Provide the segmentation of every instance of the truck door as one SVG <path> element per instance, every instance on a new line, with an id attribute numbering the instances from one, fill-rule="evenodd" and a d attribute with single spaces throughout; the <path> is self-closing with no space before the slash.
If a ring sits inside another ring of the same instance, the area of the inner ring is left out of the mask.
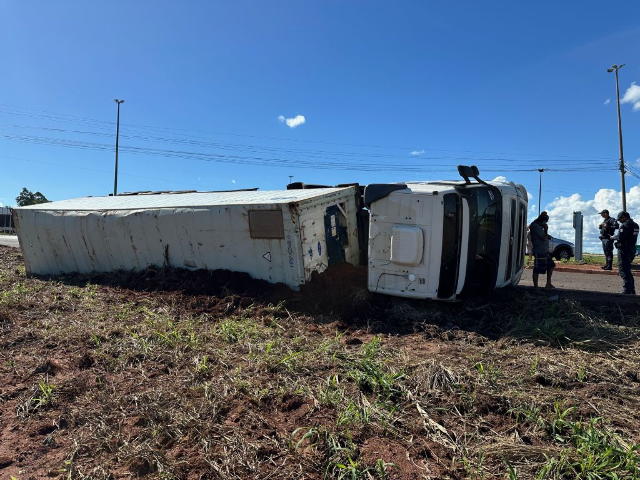
<path id="1" fill-rule="evenodd" d="M 339 217 L 340 212 L 336 205 L 327 208 L 324 219 L 325 229 L 325 235 L 328 263 L 330 265 L 346 261 L 345 260 L 344 255 L 344 250 L 343 246 L 347 235 L 346 228 L 340 226 Z"/>

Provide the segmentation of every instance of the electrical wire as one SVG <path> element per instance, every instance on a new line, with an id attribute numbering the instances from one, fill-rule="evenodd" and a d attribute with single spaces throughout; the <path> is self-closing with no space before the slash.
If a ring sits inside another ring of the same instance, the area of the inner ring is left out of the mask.
<path id="1" fill-rule="evenodd" d="M 341 159 L 343 155 L 351 158 L 364 155 L 360 153 L 293 150 L 274 148 L 255 147 L 243 145 L 229 145 L 207 142 L 180 141 L 180 139 L 123 134 L 119 135 L 124 139 L 161 142 L 167 142 L 173 144 L 187 144 L 192 146 L 213 147 L 226 150 L 278 154 L 281 158 L 293 155 L 304 155 L 308 158 L 315 158 L 323 160 L 332 159 Z M 413 159 L 409 164 L 403 164 L 403 166 L 414 166 L 426 160 L 453 160 L 461 162 L 468 161 L 474 162 L 481 161 L 518 161 L 522 164 L 530 160 L 504 158 L 488 158 L 442 156 L 438 157 L 422 157 Z M 39 127 L 0 123 L 0 126 L 4 126 L 23 129 L 39 129 L 56 132 L 104 136 L 112 138 L 116 135 L 99 132 L 81 131 L 47 127 Z M 393 155 L 366 154 L 366 158 L 371 158 L 388 160 L 407 161 L 406 156 L 400 157 Z M 558 167 L 566 167 L 570 168 L 575 164 L 561 159 L 545 159 L 548 163 Z M 586 159 L 581 159 L 580 165 L 607 166 L 608 162 L 597 161 Z M 535 165 L 531 164 L 529 168 L 536 168 L 538 161 Z M 395 163 L 397 168 L 402 164 Z M 433 162 L 427 165 L 433 167 Z"/>
<path id="2" fill-rule="evenodd" d="M 135 129 L 162 131 L 170 131 L 173 135 L 189 136 L 178 132 L 187 132 L 214 135 L 236 136 L 237 137 L 280 141 L 355 147 L 362 148 L 389 149 L 398 149 L 409 150 L 409 147 L 354 144 L 283 138 L 261 136 L 220 132 L 206 132 L 202 131 L 143 125 L 128 124 L 121 122 L 120 126 Z M 11 115 L 18 115 L 54 121 L 63 121 L 70 123 L 89 125 L 103 129 L 108 128 L 112 130 L 115 126 L 115 122 L 112 122 L 65 114 L 9 105 L 0 103 L 0 113 L 5 113 Z M 490 155 L 501 155 L 548 158 L 550 155 L 531 153 L 486 152 L 486 151 L 443 149 L 417 147 L 410 149 L 416 151 L 454 152 Z M 560 159 L 568 160 L 572 159 L 583 161 L 585 157 L 565 155 L 551 155 Z M 590 157 L 595 160 L 612 160 L 605 157 Z M 21 112 L 14 109 L 25 110 Z M 190 136 L 193 138 L 203 138 Z"/>
<path id="3" fill-rule="evenodd" d="M 273 156 L 249 155 L 236 155 L 187 151 L 183 150 L 162 149 L 122 145 L 118 150 L 124 153 L 186 159 L 209 162 L 262 166 L 274 166 L 316 169 L 378 171 L 423 173 L 428 172 L 450 171 L 452 165 L 448 163 L 405 164 L 395 163 L 348 162 L 331 160 L 319 161 L 313 158 L 299 158 L 295 159 Z M 22 135 L 15 135 L 0 133 L 2 139 L 35 144 L 55 146 L 78 149 L 102 151 L 114 151 L 114 145 L 49 137 Z M 486 172 L 534 172 L 536 168 L 516 168 L 511 164 L 487 164 L 477 163 Z M 601 171 L 605 169 L 603 164 L 592 164 L 584 163 L 579 171 Z M 553 168 L 548 171 L 574 171 L 573 167 L 567 168 Z"/>

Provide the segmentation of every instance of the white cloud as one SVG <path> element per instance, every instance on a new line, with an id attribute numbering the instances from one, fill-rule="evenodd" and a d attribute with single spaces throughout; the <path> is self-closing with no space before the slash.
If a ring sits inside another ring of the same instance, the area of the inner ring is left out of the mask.
<path id="1" fill-rule="evenodd" d="M 640 110 L 640 86 L 633 82 L 630 86 L 626 91 L 623 97 L 620 101 L 622 103 L 629 103 L 633 104 L 633 110 L 635 111 Z"/>
<path id="2" fill-rule="evenodd" d="M 280 115 L 279 117 L 278 115 L 278 120 L 282 123 L 286 123 L 287 126 L 293 129 L 305 123 L 306 121 L 305 117 L 302 115 L 298 115 L 292 118 L 286 118 L 282 115 Z"/>
<path id="3" fill-rule="evenodd" d="M 233 180 L 232 178 L 231 183 L 236 184 L 236 180 L 234 178 Z"/>
<path id="4" fill-rule="evenodd" d="M 531 192 L 525 188 L 525 189 L 527 192 L 527 196 L 529 204 L 529 208 L 533 204 L 531 203 L 535 201 L 537 192 L 535 194 Z"/>
<path id="5" fill-rule="evenodd" d="M 504 183 L 508 183 L 508 181 L 506 177 L 504 176 L 497 176 L 491 181 L 495 182 Z"/>
<path id="6" fill-rule="evenodd" d="M 1 201 L 0 203 L 0 207 L 3 207 L 3 203 Z"/>
<path id="7" fill-rule="evenodd" d="M 606 105 L 610 104 L 611 100 L 612 99 L 606 99 L 603 104 Z"/>
<path id="8" fill-rule="evenodd" d="M 640 156 L 639 158 L 635 160 L 634 165 L 639 166 L 640 166 Z"/>
<path id="9" fill-rule="evenodd" d="M 546 206 L 550 217 L 549 224 L 549 231 L 550 235 L 573 242 L 575 238 L 575 231 L 573 227 L 573 211 L 580 211 L 583 215 L 583 252 L 600 253 L 602 248 L 599 238 L 598 226 L 601 222 L 601 218 L 598 212 L 607 208 L 614 217 L 621 208 L 621 193 L 613 189 L 602 189 L 595 193 L 594 199 L 584 199 L 577 193 L 567 197 L 558 197 Z M 627 192 L 627 209 L 636 220 L 640 217 L 640 186 L 634 186 Z M 537 210 L 531 213 L 529 221 L 533 220 L 537 215 Z"/>
<path id="10" fill-rule="evenodd" d="M 425 153 L 425 150 L 421 150 L 419 151 L 415 150 L 411 152 L 411 155 L 416 156 L 417 156 L 421 155 Z"/>

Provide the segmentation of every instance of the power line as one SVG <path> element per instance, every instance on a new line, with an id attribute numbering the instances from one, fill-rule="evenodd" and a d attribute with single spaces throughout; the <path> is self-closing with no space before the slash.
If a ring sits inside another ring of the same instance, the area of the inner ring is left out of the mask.
<path id="1" fill-rule="evenodd" d="M 179 139 L 153 136 L 131 135 L 122 134 L 124 138 L 150 142 L 166 142 L 172 144 L 186 144 L 192 146 L 214 148 L 222 150 L 242 151 L 262 155 L 277 155 L 279 160 L 286 159 L 294 154 L 296 163 L 301 163 L 301 155 L 308 159 L 315 159 L 316 164 L 320 161 L 324 162 L 332 160 L 344 162 L 343 158 L 354 159 L 364 157 L 369 160 L 376 159 L 385 161 L 384 165 L 376 164 L 378 169 L 388 165 L 388 160 L 396 160 L 392 168 L 399 169 L 432 168 L 436 166 L 451 166 L 450 162 L 443 165 L 434 164 L 431 160 L 443 160 L 461 162 L 518 162 L 522 168 L 518 171 L 529 171 L 538 166 L 539 162 L 528 159 L 437 156 L 412 158 L 410 163 L 398 163 L 398 161 L 408 162 L 406 156 L 372 154 L 366 153 L 296 150 L 219 143 L 186 141 Z M 48 137 L 4 134 L 5 139 L 34 143 L 55 144 L 67 146 L 72 146 L 71 140 Z M 112 139 L 114 134 L 90 131 L 0 123 L 5 126 L 23 129 L 39 129 L 55 132 L 108 137 Z M 570 161 L 559 159 L 545 159 L 545 164 L 554 166 L 548 170 L 567 171 L 575 169 L 576 165 Z M 581 169 L 586 166 L 597 167 L 608 167 L 611 163 L 590 159 L 582 159 L 580 163 Z M 73 145 L 79 148 L 88 147 L 87 143 L 74 142 Z M 496 164 L 494 168 L 515 170 L 509 166 Z M 94 143 L 89 148 L 96 148 Z M 365 165 L 359 161 L 358 165 Z M 371 165 L 372 161 L 365 163 Z"/>
<path id="2" fill-rule="evenodd" d="M 175 135 L 189 136 L 178 132 L 187 132 L 211 135 L 219 135 L 268 140 L 327 145 L 382 149 L 420 150 L 439 152 L 451 152 L 470 153 L 488 155 L 506 155 L 544 158 L 550 155 L 531 153 L 517 153 L 468 150 L 443 149 L 415 147 L 355 144 L 309 140 L 293 139 L 242 134 L 223 132 L 211 132 L 165 127 L 130 124 L 121 124 L 132 129 L 170 131 Z M 91 125 L 97 128 L 112 129 L 114 122 L 100 120 L 65 114 L 9 105 L 0 103 L 0 113 L 6 113 L 12 115 L 19 115 L 47 120 L 64 121 L 77 124 Z M 552 156 L 567 160 L 573 159 L 582 161 L 585 157 L 565 155 L 551 155 Z M 593 160 L 612 160 L 605 157 L 594 157 Z M 17 112 L 9 109 L 27 110 L 28 112 Z M 190 136 L 194 138 L 204 138 Z"/>
<path id="3" fill-rule="evenodd" d="M 280 154 L 303 154 L 309 157 L 315 157 L 324 159 L 334 157 L 344 157 L 351 158 L 360 157 L 401 160 L 407 161 L 409 159 L 413 160 L 411 164 L 415 164 L 420 161 L 429 160 L 483 161 L 517 161 L 523 163 L 530 163 L 532 167 L 539 164 L 539 160 L 507 158 L 497 158 L 458 156 L 424 156 L 414 157 L 400 156 L 396 154 L 376 154 L 356 152 L 343 152 L 277 148 L 235 144 L 228 144 L 216 142 L 203 142 L 164 137 L 122 134 L 123 138 L 134 140 L 153 142 L 162 142 L 171 144 L 186 145 L 221 149 L 226 150 L 275 153 Z M 0 123 L 1 126 L 24 129 L 32 129 L 84 135 L 101 136 L 110 138 L 114 137 L 113 133 L 107 133 L 46 127 Z M 588 158 L 582 157 L 579 165 L 600 165 L 605 166 L 609 164 L 600 160 L 596 157 Z M 565 159 L 546 158 L 543 162 L 571 167 L 575 164 Z"/>
<path id="4" fill-rule="evenodd" d="M 625 167 L 626 172 L 633 176 L 637 178 L 640 178 L 640 170 L 637 169 L 633 166 L 626 162 Z"/>
<path id="5" fill-rule="evenodd" d="M 252 155 L 234 155 L 152 148 L 148 147 L 122 146 L 120 150 L 135 154 L 188 159 L 211 162 L 238 164 L 306 168 L 328 168 L 342 170 L 393 171 L 414 172 L 435 171 L 439 168 L 445 168 L 450 171 L 451 164 L 447 163 L 436 164 L 432 163 L 420 164 L 378 163 L 333 161 L 297 158 L 293 159 Z M 4 134 L 0 133 L 0 138 L 20 142 L 89 150 L 106 151 L 113 151 L 113 145 L 50 137 Z M 532 168 L 515 168 L 508 164 L 486 165 L 479 164 L 484 171 L 493 172 L 507 171 L 512 172 L 530 172 L 536 170 Z M 599 164 L 587 166 L 584 162 L 581 171 L 600 171 L 604 168 Z M 573 168 L 554 168 L 549 171 L 573 171 Z M 483 159 L 473 159 L 474 161 Z"/>

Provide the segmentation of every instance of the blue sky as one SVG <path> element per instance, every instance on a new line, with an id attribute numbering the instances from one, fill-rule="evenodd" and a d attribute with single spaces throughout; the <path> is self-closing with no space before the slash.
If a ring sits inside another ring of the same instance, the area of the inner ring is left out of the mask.
<path id="1" fill-rule="evenodd" d="M 605 70 L 613 64 L 627 64 L 620 72 L 625 159 L 640 174 L 640 81 L 640 5 L 637 1 L 489 2 L 455 1 L 375 2 L 371 1 L 89 2 L 1 2 L 0 55 L 4 62 L 0 80 L 0 203 L 12 206 L 22 187 L 41 192 L 51 200 L 107 194 L 113 190 L 116 97 L 126 100 L 121 109 L 118 191 L 251 188 L 282 189 L 290 179 L 312 183 L 376 182 L 454 178 L 456 164 L 477 164 L 484 178 L 502 177 L 524 184 L 532 195 L 531 208 L 537 214 L 539 169 L 544 167 L 542 207 L 551 213 L 551 230 L 571 240 L 570 212 L 579 208 L 587 215 L 585 228 L 595 226 L 599 208 L 620 209 L 620 183 L 614 76 Z M 640 218 L 639 178 L 627 174 L 628 210 Z"/>

